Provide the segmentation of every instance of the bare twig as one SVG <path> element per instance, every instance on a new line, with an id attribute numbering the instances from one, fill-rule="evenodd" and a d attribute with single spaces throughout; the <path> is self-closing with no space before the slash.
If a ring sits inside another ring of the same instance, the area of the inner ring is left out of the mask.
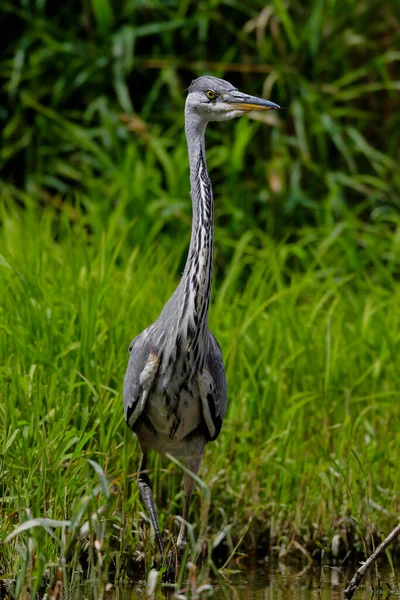
<path id="1" fill-rule="evenodd" d="M 382 552 L 386 549 L 395 538 L 400 535 L 400 523 L 392 531 L 383 541 L 373 553 L 361 566 L 357 571 L 349 583 L 345 590 L 345 594 L 346 598 L 352 598 L 356 590 L 362 579 L 372 565 L 377 559 Z"/>

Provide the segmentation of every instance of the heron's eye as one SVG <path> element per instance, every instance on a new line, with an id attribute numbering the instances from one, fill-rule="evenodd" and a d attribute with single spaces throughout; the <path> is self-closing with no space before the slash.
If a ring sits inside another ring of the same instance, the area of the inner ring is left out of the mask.
<path id="1" fill-rule="evenodd" d="M 207 97 L 212 100 L 213 99 L 215 99 L 216 95 L 214 91 L 210 89 L 205 92 Z"/>

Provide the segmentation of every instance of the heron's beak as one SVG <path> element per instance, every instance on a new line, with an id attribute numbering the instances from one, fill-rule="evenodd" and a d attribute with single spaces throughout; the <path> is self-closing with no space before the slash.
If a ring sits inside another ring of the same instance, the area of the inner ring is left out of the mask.
<path id="1" fill-rule="evenodd" d="M 228 104 L 230 109 L 240 110 L 246 112 L 257 110 L 267 111 L 268 110 L 280 109 L 281 107 L 275 103 L 264 99 L 249 95 L 247 95 L 237 91 L 235 91 L 224 98 L 225 102 Z"/>

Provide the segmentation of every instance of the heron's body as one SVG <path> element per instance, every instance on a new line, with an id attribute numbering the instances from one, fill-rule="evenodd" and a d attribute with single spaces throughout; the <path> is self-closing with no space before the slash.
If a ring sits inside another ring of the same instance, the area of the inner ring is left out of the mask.
<path id="1" fill-rule="evenodd" d="M 188 144 L 193 215 L 191 240 L 186 265 L 180 283 L 155 323 L 142 332 L 131 344 L 129 361 L 124 384 L 124 406 L 127 423 L 136 432 L 143 455 L 139 480 L 140 490 L 156 532 L 159 548 L 163 550 L 149 478 L 145 472 L 147 452 L 151 450 L 170 454 L 183 461 L 192 474 L 198 473 L 205 444 L 218 436 L 226 410 L 227 398 L 225 375 L 220 347 L 208 328 L 208 315 L 212 274 L 214 204 L 212 190 L 206 164 L 204 135 L 208 120 L 223 120 L 240 115 L 249 110 L 279 108 L 273 103 L 242 94 L 226 81 L 210 77 L 201 77 L 193 82 L 189 89 L 185 112 L 185 127 Z M 182 524 L 177 546 L 183 547 L 186 541 L 186 522 L 194 479 L 185 473 L 185 503 Z"/>

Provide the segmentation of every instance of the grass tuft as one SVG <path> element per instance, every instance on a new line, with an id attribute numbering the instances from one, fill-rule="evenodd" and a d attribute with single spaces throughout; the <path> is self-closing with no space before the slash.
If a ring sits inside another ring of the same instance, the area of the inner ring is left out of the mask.
<path id="1" fill-rule="evenodd" d="M 206 448 L 201 474 L 204 489 L 196 492 L 191 514 L 193 551 L 229 557 L 239 541 L 242 553 L 256 544 L 265 553 L 298 541 L 312 553 L 338 532 L 346 549 L 360 549 L 382 528 L 389 528 L 398 506 L 399 391 L 397 383 L 400 324 L 397 247 L 399 224 L 372 228 L 355 219 L 339 223 L 334 230 L 324 227 L 299 230 L 290 241 L 277 243 L 260 231 L 248 232 L 238 241 L 223 278 L 217 268 L 210 325 L 223 346 L 229 389 L 229 409 L 220 438 Z M 155 245 L 146 253 L 128 242 L 137 225 L 123 220 L 111 221 L 102 231 L 86 227 L 87 217 L 80 205 L 23 208 L 10 202 L 2 208 L 1 248 L 0 377 L 0 425 L 2 433 L 0 498 L 3 577 L 16 579 L 16 593 L 26 588 L 37 591 L 56 584 L 59 570 L 71 589 L 89 577 L 105 586 L 109 579 L 139 578 L 154 565 L 154 539 L 140 504 L 136 483 L 139 454 L 137 444 L 123 421 L 121 390 L 130 339 L 156 317 L 177 282 L 177 266 L 181 264 L 186 243 Z M 176 535 L 175 515 L 179 515 L 182 503 L 181 468 L 154 455 L 150 467 L 165 536 Z M 225 232 L 217 229 L 217 248 L 224 247 Z"/>

